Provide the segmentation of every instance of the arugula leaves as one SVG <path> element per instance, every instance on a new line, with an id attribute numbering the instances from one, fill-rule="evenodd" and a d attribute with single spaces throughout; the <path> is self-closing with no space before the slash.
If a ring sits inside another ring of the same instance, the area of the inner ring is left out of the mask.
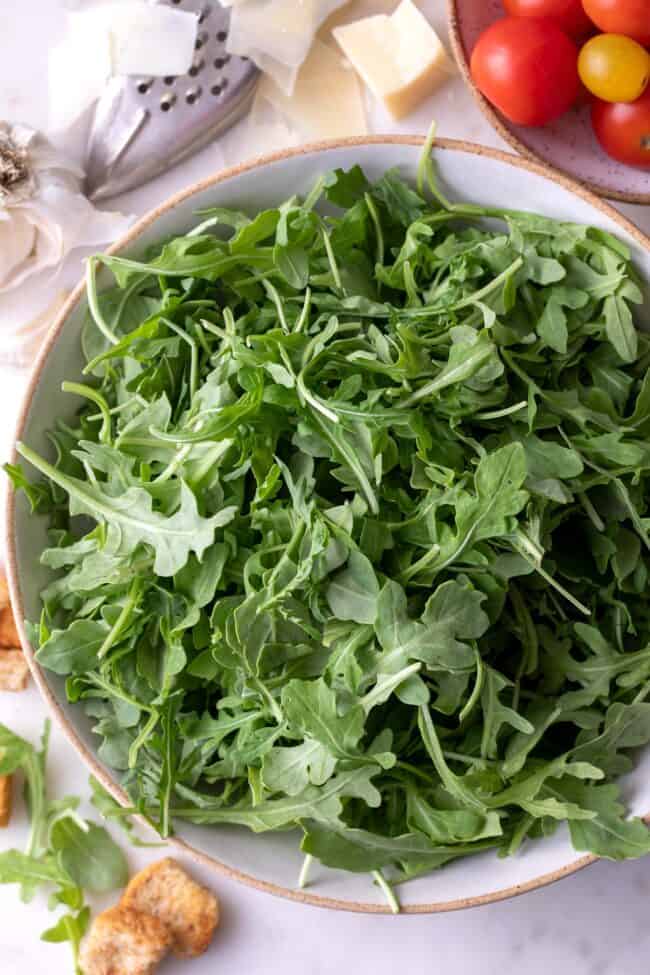
<path id="1" fill-rule="evenodd" d="M 576 848 L 618 858 L 650 852 L 650 834 L 639 820 L 627 820 L 612 778 L 631 767 L 631 750 L 650 741 L 649 505 L 649 340 L 632 319 L 641 294 L 627 248 L 601 231 L 526 213 L 447 201 L 437 186 L 427 146 L 415 190 L 393 170 L 372 185 L 358 166 L 324 175 L 310 195 L 253 216 L 218 208 L 202 214 L 202 224 L 137 261 L 116 256 L 92 259 L 90 316 L 83 335 L 91 386 L 66 386 L 82 400 L 75 419 L 53 430 L 54 461 L 21 444 L 22 457 L 45 478 L 33 485 L 20 467 L 7 470 L 38 512 L 48 514 L 52 533 L 42 560 L 56 575 L 43 594 L 43 617 L 34 637 L 41 665 L 67 678 L 67 693 L 93 720 L 102 758 L 118 770 L 136 809 L 168 833 L 175 817 L 203 823 L 240 823 L 256 831 L 301 827 L 304 851 L 333 866 L 404 880 L 492 846 L 507 854 L 566 820 Z M 51 831 L 56 848 L 38 867 L 82 884 L 94 854 L 104 860 L 103 840 L 70 817 Z M 37 796 L 41 759 L 8 742 L 2 762 L 23 761 Z M 114 273 L 116 287 L 97 296 L 93 268 L 101 262 Z M 92 873 L 103 887 L 117 880 L 115 863 Z M 74 940 L 76 921 L 50 933 Z M 98 791 L 99 808 L 118 813 Z"/>
<path id="2" fill-rule="evenodd" d="M 84 902 L 84 891 L 103 893 L 123 887 L 128 881 L 128 867 L 123 854 L 104 827 L 86 821 L 77 813 L 78 798 L 50 799 L 46 793 L 45 772 L 49 727 L 46 723 L 41 750 L 37 751 L 30 743 L 11 732 L 6 726 L 0 724 L 0 774 L 21 771 L 25 778 L 25 791 L 31 826 L 26 852 L 11 849 L 0 852 L 0 883 L 20 884 L 22 900 L 30 900 L 40 886 L 45 885 L 51 892 L 49 903 L 52 910 L 62 905 L 71 909 L 60 917 L 54 926 L 43 933 L 42 940 L 57 943 L 69 941 L 72 947 L 75 970 L 80 975 L 77 961 L 80 942 L 88 926 L 90 911 Z"/>

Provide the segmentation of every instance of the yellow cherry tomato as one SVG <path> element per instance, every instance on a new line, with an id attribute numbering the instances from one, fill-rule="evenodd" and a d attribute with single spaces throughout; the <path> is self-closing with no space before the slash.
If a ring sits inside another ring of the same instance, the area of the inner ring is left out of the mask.
<path id="1" fill-rule="evenodd" d="M 599 98 L 609 102 L 633 102 L 644 92 L 650 78 L 650 55 L 640 44 L 628 37 L 616 34 L 600 34 L 587 41 L 581 49 L 578 60 L 578 69 L 581 80 L 588 90 Z"/>

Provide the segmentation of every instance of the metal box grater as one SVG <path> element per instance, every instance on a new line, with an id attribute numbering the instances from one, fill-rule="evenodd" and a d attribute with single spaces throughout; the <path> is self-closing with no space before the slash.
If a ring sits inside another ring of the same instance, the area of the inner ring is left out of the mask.
<path id="1" fill-rule="evenodd" d="M 238 121 L 250 106 L 260 72 L 248 59 L 228 54 L 225 47 L 231 15 L 212 0 L 162 0 L 200 14 L 193 64 L 186 75 L 160 78 L 128 77 L 112 78 L 96 105 L 88 140 L 85 192 L 94 201 L 104 200 L 148 181 L 207 144 Z"/>

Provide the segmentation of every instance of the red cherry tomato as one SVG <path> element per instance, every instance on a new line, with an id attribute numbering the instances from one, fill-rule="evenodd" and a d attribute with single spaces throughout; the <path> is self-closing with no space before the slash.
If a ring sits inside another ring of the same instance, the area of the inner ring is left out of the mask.
<path id="1" fill-rule="evenodd" d="M 510 120 L 518 124 L 529 126 L 543 125 L 562 115 L 575 101 L 580 88 L 577 67 L 577 49 L 571 40 L 553 21 L 543 18 L 527 18 L 507 17 L 495 22 L 482 33 L 472 53 L 470 66 L 472 78 L 482 94 Z"/>
<path id="2" fill-rule="evenodd" d="M 582 4 L 582 0 L 503 0 L 503 5 L 507 13 L 513 16 L 528 17 L 547 17 L 555 21 L 564 31 L 573 36 L 580 37 L 593 28 L 593 24 L 587 16 Z"/>
<path id="3" fill-rule="evenodd" d="M 650 88 L 634 102 L 624 103 L 612 103 L 595 100 L 592 107 L 592 124 L 597 138 L 604 150 L 613 158 L 626 164 L 650 170 Z"/>
<path id="4" fill-rule="evenodd" d="M 606 33 L 621 34 L 632 38 L 645 46 L 650 46 L 650 3 L 646 0 L 583 0 L 583 6 L 587 15 L 600 30 Z"/>

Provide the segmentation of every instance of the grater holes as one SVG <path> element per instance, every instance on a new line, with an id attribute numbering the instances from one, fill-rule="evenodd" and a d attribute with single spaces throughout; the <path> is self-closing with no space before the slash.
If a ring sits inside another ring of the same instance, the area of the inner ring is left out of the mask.
<path id="1" fill-rule="evenodd" d="M 199 24 L 201 24 L 209 17 L 211 12 L 211 8 L 209 5 L 205 5 L 202 10 L 199 16 Z"/>
<path id="2" fill-rule="evenodd" d="M 143 95 L 149 92 L 153 84 L 153 79 L 142 79 L 137 82 L 136 86 L 138 93 Z"/>
<path id="3" fill-rule="evenodd" d="M 160 107 L 161 111 L 166 112 L 170 111 L 176 102 L 176 96 L 173 92 L 168 92 L 163 95 L 160 100 Z"/>
<path id="4" fill-rule="evenodd" d="M 210 90 L 212 95 L 217 96 L 221 95 L 222 91 L 222 87 L 220 84 L 216 84 L 212 86 Z"/>
<path id="5" fill-rule="evenodd" d="M 205 66 L 205 60 L 201 58 L 194 61 L 188 72 L 189 76 L 193 78 L 197 76 L 202 71 Z"/>
<path id="6" fill-rule="evenodd" d="M 202 87 L 198 85 L 194 87 L 187 90 L 185 98 L 187 105 L 193 105 L 198 101 L 202 93 Z"/>
<path id="7" fill-rule="evenodd" d="M 165 76 L 163 79 L 164 84 L 168 86 L 174 85 L 176 78 L 177 77 L 173 76 Z"/>
<path id="8" fill-rule="evenodd" d="M 230 55 L 223 55 L 223 56 L 215 58 L 213 63 L 215 68 L 220 71 L 230 60 Z"/>
<path id="9" fill-rule="evenodd" d="M 224 30 L 220 30 L 216 35 L 217 42 L 218 41 L 222 43 L 226 41 L 227 37 L 227 31 Z"/>
<path id="10" fill-rule="evenodd" d="M 201 31 L 197 36 L 195 44 L 195 50 L 199 50 L 205 45 L 208 40 L 208 35 L 206 31 Z"/>

